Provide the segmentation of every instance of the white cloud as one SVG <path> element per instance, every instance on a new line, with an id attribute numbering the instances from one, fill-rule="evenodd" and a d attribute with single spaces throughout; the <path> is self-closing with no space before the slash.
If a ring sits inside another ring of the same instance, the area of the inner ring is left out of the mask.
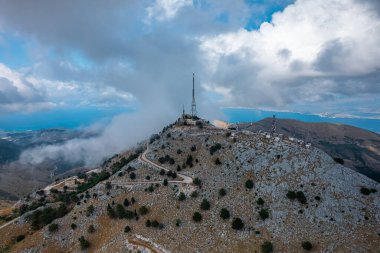
<path id="1" fill-rule="evenodd" d="M 193 5 L 192 4 L 192 0 L 156 0 L 156 2 L 151 6 L 147 7 L 146 12 L 147 10 L 147 22 L 150 22 L 150 20 L 155 19 L 159 21 L 163 21 L 172 19 L 173 18 L 177 15 L 178 11 L 184 7 Z"/>
<path id="2" fill-rule="evenodd" d="M 258 30 L 248 31 L 241 29 L 237 31 L 215 36 L 206 36 L 199 38 L 201 43 L 200 47 L 205 56 L 206 65 L 211 77 L 215 79 L 232 75 L 237 78 L 236 85 L 232 86 L 227 82 L 218 82 L 223 86 L 231 89 L 236 101 L 241 101 L 242 96 L 246 100 L 250 95 L 254 104 L 263 95 L 268 95 L 265 91 L 273 95 L 277 90 L 281 90 L 275 99 L 287 103 L 292 96 L 300 93 L 289 93 L 295 86 L 302 88 L 305 82 L 297 84 L 297 78 L 325 78 L 323 82 L 313 81 L 313 86 L 309 85 L 307 92 L 303 92 L 304 97 L 296 99 L 314 101 L 320 101 L 324 93 L 333 92 L 340 94 L 335 88 L 338 85 L 326 85 L 326 79 L 333 77 L 355 76 L 373 73 L 380 68 L 380 46 L 380 20 L 376 12 L 370 9 L 370 5 L 364 5 L 357 1 L 351 0 L 300 0 L 289 6 L 282 12 L 275 13 L 270 23 L 264 22 Z M 232 72 L 236 63 L 245 65 L 246 71 L 239 73 L 240 77 Z M 250 78 L 244 78 L 240 76 L 251 76 Z M 372 83 L 373 87 L 379 83 Z M 333 87 L 334 91 L 328 90 Z M 355 84 L 360 89 L 359 84 Z M 255 92 L 259 89 L 260 93 Z"/>

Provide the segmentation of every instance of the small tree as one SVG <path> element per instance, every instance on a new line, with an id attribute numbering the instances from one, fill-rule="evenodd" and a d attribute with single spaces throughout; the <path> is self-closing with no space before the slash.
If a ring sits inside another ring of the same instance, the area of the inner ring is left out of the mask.
<path id="1" fill-rule="evenodd" d="M 124 233 L 129 233 L 131 230 L 132 229 L 128 226 L 127 225 L 124 229 Z"/>
<path id="2" fill-rule="evenodd" d="M 182 192 L 180 192 L 178 199 L 180 201 L 184 201 L 186 199 L 186 195 Z"/>
<path id="3" fill-rule="evenodd" d="M 264 220 L 268 218 L 269 218 L 269 213 L 267 209 L 262 209 L 259 211 L 259 215 L 262 220 Z"/>
<path id="4" fill-rule="evenodd" d="M 200 222 L 202 219 L 202 217 L 201 213 L 197 212 L 196 211 L 193 215 L 192 219 L 196 222 Z"/>
<path id="5" fill-rule="evenodd" d="M 128 207 L 130 204 L 129 200 L 126 198 L 125 197 L 123 204 L 124 206 Z"/>
<path id="6" fill-rule="evenodd" d="M 193 182 L 195 185 L 200 186 L 202 181 L 198 178 L 198 177 L 194 179 Z"/>
<path id="7" fill-rule="evenodd" d="M 286 195 L 288 199 L 292 200 L 296 199 L 297 196 L 295 192 L 293 191 L 288 191 L 288 193 Z"/>
<path id="8" fill-rule="evenodd" d="M 139 209 L 140 216 L 141 214 L 142 216 L 147 214 L 149 211 L 147 207 L 145 206 L 141 206 Z"/>
<path id="9" fill-rule="evenodd" d="M 133 172 L 131 172 L 129 176 L 131 180 L 132 178 L 132 180 L 136 179 L 136 174 Z"/>
<path id="10" fill-rule="evenodd" d="M 229 219 L 230 217 L 230 213 L 226 208 L 222 208 L 220 213 L 220 217 L 225 220 L 225 219 Z"/>
<path id="11" fill-rule="evenodd" d="M 85 250 L 89 248 L 90 246 L 90 245 L 89 241 L 84 238 L 84 236 L 81 236 L 79 239 L 80 245 L 82 250 Z"/>
<path id="12" fill-rule="evenodd" d="M 151 221 L 149 220 L 148 219 L 145 223 L 146 227 L 151 227 Z"/>
<path id="13" fill-rule="evenodd" d="M 303 242 L 302 243 L 302 248 L 308 251 L 310 251 L 311 250 L 313 246 L 312 246 L 311 242 L 307 241 Z"/>
<path id="14" fill-rule="evenodd" d="M 165 186 L 169 185 L 168 184 L 168 180 L 166 179 L 164 179 L 163 184 Z"/>
<path id="15" fill-rule="evenodd" d="M 256 202 L 258 205 L 264 205 L 265 201 L 260 197 Z"/>
<path id="16" fill-rule="evenodd" d="M 215 163 L 214 161 L 215 165 L 221 165 L 222 164 L 219 158 L 216 158 Z"/>
<path id="17" fill-rule="evenodd" d="M 166 170 L 162 169 L 161 168 L 160 175 L 165 175 L 165 171 Z"/>
<path id="18" fill-rule="evenodd" d="M 210 204 L 208 200 L 207 199 L 203 199 L 201 203 L 200 208 L 203 210 L 209 210 L 210 208 Z"/>
<path id="19" fill-rule="evenodd" d="M 223 188 L 222 187 L 219 191 L 219 196 L 222 197 L 226 195 L 226 190 Z"/>
<path id="20" fill-rule="evenodd" d="M 88 228 L 88 233 L 92 234 L 93 233 L 95 232 L 95 228 L 94 225 L 90 225 Z"/>
<path id="21" fill-rule="evenodd" d="M 271 242 L 267 241 L 265 241 L 264 244 L 261 245 L 261 249 L 263 253 L 269 253 L 273 252 L 273 244 Z"/>
<path id="22" fill-rule="evenodd" d="M 252 179 L 251 181 L 250 179 L 245 182 L 245 187 L 248 189 L 252 189 L 254 185 Z"/>
<path id="23" fill-rule="evenodd" d="M 198 192 L 197 191 L 193 191 L 190 196 L 193 198 L 199 197 L 198 196 Z"/>
<path id="24" fill-rule="evenodd" d="M 232 223 L 232 228 L 236 230 L 240 230 L 243 229 L 244 225 L 243 221 L 239 218 L 234 218 L 233 222 Z"/>
<path id="25" fill-rule="evenodd" d="M 86 215 L 89 216 L 93 214 L 95 209 L 93 205 L 89 205 L 91 206 L 88 206 L 86 211 Z"/>
<path id="26" fill-rule="evenodd" d="M 74 223 L 73 224 L 72 222 L 71 227 L 74 231 L 77 227 L 78 226 Z"/>
<path id="27" fill-rule="evenodd" d="M 25 239 L 25 235 L 21 234 L 22 235 L 18 235 L 16 238 L 16 242 L 19 242 Z"/>
<path id="28" fill-rule="evenodd" d="M 110 205 L 108 203 L 107 208 L 107 213 L 109 217 L 113 219 L 117 217 L 116 213 Z"/>
<path id="29" fill-rule="evenodd" d="M 109 182 L 106 182 L 105 186 L 107 190 L 113 189 L 112 188 L 111 182 L 107 181 Z"/>

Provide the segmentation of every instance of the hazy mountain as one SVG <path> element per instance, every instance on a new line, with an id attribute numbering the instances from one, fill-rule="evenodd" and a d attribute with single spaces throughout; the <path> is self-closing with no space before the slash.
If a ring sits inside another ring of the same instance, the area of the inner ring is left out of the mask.
<path id="1" fill-rule="evenodd" d="M 308 148 L 296 141 L 272 138 L 260 133 L 242 132 L 230 132 L 206 124 L 202 127 L 194 126 L 171 125 L 140 146 L 109 159 L 96 173 L 89 173 L 81 184 L 74 178 L 48 188 L 46 192 L 34 193 L 20 203 L 24 214 L 16 221 L 0 229 L 0 244 L 10 252 L 80 252 L 88 247 L 88 252 L 273 252 L 303 252 L 311 247 L 313 252 L 378 252 L 380 243 L 380 197 L 380 185 L 367 177 L 337 163 L 328 155 L 314 146 Z"/>
<path id="2" fill-rule="evenodd" d="M 305 122 L 289 119 L 276 119 L 277 133 L 283 134 L 289 136 L 308 142 L 321 149 L 334 158 L 343 158 L 345 166 L 355 170 L 379 182 L 380 182 L 380 135 L 376 133 L 352 126 L 330 123 L 313 123 Z M 263 131 L 270 132 L 272 121 L 271 117 L 266 119 L 252 123 L 239 123 L 239 129 L 252 131 L 254 132 Z"/>

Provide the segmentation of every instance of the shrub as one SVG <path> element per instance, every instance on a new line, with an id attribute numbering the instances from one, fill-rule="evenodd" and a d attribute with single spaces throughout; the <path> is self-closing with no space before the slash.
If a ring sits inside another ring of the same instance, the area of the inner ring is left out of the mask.
<path id="1" fill-rule="evenodd" d="M 288 191 L 288 193 L 286 195 L 288 199 L 292 200 L 296 199 L 297 196 L 295 192 L 293 191 Z"/>
<path id="2" fill-rule="evenodd" d="M 308 241 L 304 241 L 306 242 L 302 242 L 302 248 L 308 251 L 310 251 L 312 248 L 312 244 Z"/>
<path id="3" fill-rule="evenodd" d="M 165 186 L 169 185 L 168 184 L 168 180 L 166 179 L 164 179 L 163 184 Z"/>
<path id="4" fill-rule="evenodd" d="M 243 229 L 244 225 L 243 221 L 239 218 L 234 218 L 233 222 L 232 223 L 232 228 L 236 230 L 240 230 Z"/>
<path id="5" fill-rule="evenodd" d="M 145 206 L 141 206 L 139 209 L 140 216 L 141 214 L 142 216 L 147 214 L 149 211 L 147 207 Z"/>
<path id="6" fill-rule="evenodd" d="M 117 204 L 116 209 L 116 214 L 119 219 L 125 218 L 126 214 L 126 211 L 123 205 L 119 204 Z"/>
<path id="7" fill-rule="evenodd" d="M 222 197 L 226 195 L 226 190 L 223 188 L 222 187 L 219 191 L 219 196 Z"/>
<path id="8" fill-rule="evenodd" d="M 307 200 L 303 192 L 302 191 L 298 191 L 296 194 L 296 196 L 298 200 L 301 204 L 306 204 L 307 202 Z"/>
<path id="9" fill-rule="evenodd" d="M 59 224 L 53 223 L 49 225 L 48 228 L 49 232 L 54 232 L 58 231 L 58 225 Z"/>
<path id="10" fill-rule="evenodd" d="M 216 143 L 214 145 L 210 147 L 210 155 L 212 155 L 217 151 L 220 149 L 221 149 L 221 144 L 217 143 Z"/>
<path id="11" fill-rule="evenodd" d="M 344 160 L 341 158 L 335 157 L 334 160 L 335 162 L 340 164 L 344 165 Z"/>
<path id="12" fill-rule="evenodd" d="M 124 206 L 128 207 L 130 204 L 129 200 L 126 198 L 125 197 L 123 204 Z"/>
<path id="13" fill-rule="evenodd" d="M 133 171 L 132 174 L 131 172 L 129 176 L 130 178 L 131 179 L 133 180 L 136 179 L 136 175 Z"/>
<path id="14" fill-rule="evenodd" d="M 178 228 L 181 224 L 181 220 L 179 219 L 177 219 L 175 224 Z"/>
<path id="15" fill-rule="evenodd" d="M 226 135 L 226 137 L 230 137 L 231 136 L 231 132 L 227 132 Z"/>
<path id="16" fill-rule="evenodd" d="M 91 206 L 88 206 L 86 211 L 86 215 L 89 216 L 93 214 L 95 210 L 93 205 L 89 205 Z"/>
<path id="17" fill-rule="evenodd" d="M 254 185 L 252 179 L 251 181 L 250 179 L 245 182 L 245 187 L 248 189 L 252 189 Z"/>
<path id="18" fill-rule="evenodd" d="M 195 150 L 196 152 L 196 146 L 194 145 L 192 146 L 191 146 L 190 150 L 194 152 Z"/>
<path id="19" fill-rule="evenodd" d="M 25 235 L 21 234 L 22 235 L 18 235 L 16 238 L 16 242 L 19 242 L 25 239 Z"/>
<path id="20" fill-rule="evenodd" d="M 181 154 L 182 152 L 181 148 L 180 150 L 179 148 L 177 151 L 177 154 Z"/>
<path id="21" fill-rule="evenodd" d="M 111 182 L 107 181 L 109 182 L 106 182 L 105 186 L 107 190 L 112 189 L 112 187 Z"/>
<path id="22" fill-rule="evenodd" d="M 73 224 L 72 222 L 71 227 L 74 231 L 77 227 L 78 226 L 74 223 Z"/>
<path id="23" fill-rule="evenodd" d="M 220 217 L 225 220 L 225 219 L 229 219 L 230 217 L 230 213 L 226 208 L 222 208 L 220 213 Z"/>
<path id="24" fill-rule="evenodd" d="M 190 166 L 188 167 L 193 167 L 193 159 L 192 155 L 188 155 L 185 164 L 186 162 L 186 165 Z"/>
<path id="25" fill-rule="evenodd" d="M 91 233 L 91 234 L 95 232 L 95 228 L 94 225 L 91 225 L 89 226 L 87 231 L 89 232 L 87 233 Z"/>
<path id="26" fill-rule="evenodd" d="M 259 205 L 263 205 L 265 202 L 261 197 L 255 202 Z"/>
<path id="27" fill-rule="evenodd" d="M 269 218 L 269 213 L 267 209 L 262 209 L 259 211 L 259 215 L 262 220 L 264 220 L 268 218 Z"/>
<path id="28" fill-rule="evenodd" d="M 264 244 L 261 245 L 261 249 L 263 253 L 269 253 L 273 252 L 273 244 L 271 242 L 267 241 L 265 241 Z"/>
<path id="29" fill-rule="evenodd" d="M 202 220 L 202 216 L 201 213 L 197 212 L 196 211 L 193 215 L 192 219 L 194 220 L 192 221 L 199 222 Z"/>
<path id="30" fill-rule="evenodd" d="M 221 165 L 222 164 L 219 158 L 216 158 L 215 163 L 214 161 L 215 165 Z"/>
<path id="31" fill-rule="evenodd" d="M 88 242 L 84 237 L 85 236 L 81 236 L 79 239 L 80 245 L 82 250 L 85 250 L 89 248 L 90 246 L 89 240 Z"/>
<path id="32" fill-rule="evenodd" d="M 190 196 L 193 198 L 199 197 L 198 196 L 198 192 L 197 191 L 193 191 Z"/>
<path id="33" fill-rule="evenodd" d="M 154 227 L 156 228 L 159 227 L 160 224 L 157 220 L 153 220 L 151 224 L 153 228 Z"/>
<path id="34" fill-rule="evenodd" d="M 116 213 L 110 205 L 108 203 L 107 208 L 107 214 L 111 219 L 112 217 L 112 219 L 117 217 Z"/>
<path id="35" fill-rule="evenodd" d="M 208 200 L 207 199 L 203 199 L 201 203 L 200 208 L 203 210 L 209 210 L 210 208 L 210 204 Z"/>
<path id="36" fill-rule="evenodd" d="M 160 175 L 165 175 L 165 170 L 163 169 L 160 170 Z"/>
<path id="37" fill-rule="evenodd" d="M 178 199 L 180 201 L 184 201 L 186 199 L 186 195 L 182 192 L 180 192 Z"/>
<path id="38" fill-rule="evenodd" d="M 135 219 L 135 213 L 129 210 L 126 210 L 125 213 L 125 218 L 129 220 L 133 219 L 134 217 Z"/>
<path id="39" fill-rule="evenodd" d="M 193 181 L 194 184 L 198 186 L 200 186 L 202 181 L 198 178 L 195 178 Z"/>
<path id="40" fill-rule="evenodd" d="M 127 233 L 131 231 L 131 228 L 128 226 L 127 225 L 124 229 L 124 233 Z"/>
<path id="41" fill-rule="evenodd" d="M 367 195 L 372 194 L 370 193 L 375 193 L 378 191 L 375 189 L 369 189 L 365 187 L 362 187 L 360 191 L 362 194 Z"/>

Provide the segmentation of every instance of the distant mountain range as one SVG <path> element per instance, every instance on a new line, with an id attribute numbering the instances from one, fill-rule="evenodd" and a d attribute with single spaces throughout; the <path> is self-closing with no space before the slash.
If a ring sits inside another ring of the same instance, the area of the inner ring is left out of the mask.
<path id="1" fill-rule="evenodd" d="M 363 129 L 347 125 L 330 123 L 311 123 L 299 121 L 291 119 L 276 119 L 277 133 L 292 137 L 309 142 L 313 145 L 321 149 L 334 158 L 342 158 L 345 166 L 365 175 L 374 180 L 380 183 L 380 135 Z M 255 132 L 262 131 L 270 132 L 272 122 L 272 118 L 267 118 L 260 121 L 252 123 L 238 123 L 239 130 L 247 130 Z"/>

